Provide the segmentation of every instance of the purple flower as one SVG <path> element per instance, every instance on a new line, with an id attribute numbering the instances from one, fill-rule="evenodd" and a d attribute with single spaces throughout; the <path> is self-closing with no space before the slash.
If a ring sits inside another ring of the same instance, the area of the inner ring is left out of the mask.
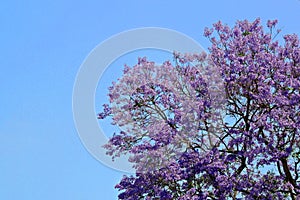
<path id="1" fill-rule="evenodd" d="M 268 20 L 267 22 L 267 26 L 268 28 L 272 28 L 272 27 L 276 26 L 276 25 L 278 22 L 278 20 Z"/>

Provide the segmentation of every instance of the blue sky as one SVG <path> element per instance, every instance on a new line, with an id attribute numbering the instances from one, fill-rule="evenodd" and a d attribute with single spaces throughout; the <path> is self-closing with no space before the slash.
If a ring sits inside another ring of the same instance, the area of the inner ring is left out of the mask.
<path id="1" fill-rule="evenodd" d="M 57 1 L 53 0 L 37 1 L 13 1 L 2 1 L 0 7 L 0 65 L 1 69 L 0 78 L 0 89 L 1 93 L 0 104 L 0 199 L 15 200 L 19 199 L 28 200 L 40 199 L 85 200 L 111 200 L 117 198 L 117 193 L 114 189 L 114 185 L 121 179 L 123 173 L 111 169 L 103 165 L 95 159 L 86 151 L 79 138 L 73 121 L 72 106 L 72 94 L 75 78 L 81 64 L 92 49 L 97 45 L 114 34 L 130 29 L 151 26 L 169 28 L 183 33 L 193 38 L 206 48 L 210 45 L 203 35 L 203 28 L 219 20 L 231 25 L 237 20 L 247 19 L 252 20 L 259 16 L 264 23 L 268 19 L 278 19 L 283 33 L 300 33 L 300 0 L 263 0 L 241 1 L 235 0 L 219 1 L 215 0 L 207 1 L 188 0 L 184 1 L 157 0 L 147 1 Z M 132 63 L 132 57 L 127 57 L 128 63 Z M 106 80 L 112 79 L 107 73 Z M 144 55 L 148 52 L 140 52 Z"/>

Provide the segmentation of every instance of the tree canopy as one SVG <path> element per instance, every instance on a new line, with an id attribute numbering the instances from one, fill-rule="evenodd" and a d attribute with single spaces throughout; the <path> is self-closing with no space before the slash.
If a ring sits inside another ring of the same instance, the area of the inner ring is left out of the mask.
<path id="1" fill-rule="evenodd" d="M 212 42 L 208 53 L 201 52 L 188 54 L 174 53 L 174 61 L 167 61 L 160 65 L 141 57 L 134 67 L 125 66 L 123 76 L 109 88 L 110 105 L 104 105 L 104 110 L 99 115 L 100 120 L 111 115 L 114 124 L 119 126 L 122 130 L 114 135 L 105 146 L 107 153 L 114 158 L 127 153 L 136 170 L 135 176 L 125 176 L 116 187 L 120 192 L 119 199 L 227 199 L 300 199 L 300 116 L 299 112 L 300 100 L 300 55 L 299 40 L 296 34 L 284 35 L 282 40 L 278 41 L 276 37 L 280 31 L 275 28 L 278 20 L 269 20 L 265 29 L 259 19 L 252 22 L 246 20 L 237 22 L 232 28 L 219 21 L 210 28 L 204 29 L 204 35 Z"/>

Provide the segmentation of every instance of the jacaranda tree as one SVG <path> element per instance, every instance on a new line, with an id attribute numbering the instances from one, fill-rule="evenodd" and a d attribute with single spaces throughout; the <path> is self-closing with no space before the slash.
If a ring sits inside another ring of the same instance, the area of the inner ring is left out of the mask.
<path id="1" fill-rule="evenodd" d="M 233 28 L 218 22 L 210 29 L 206 27 L 204 34 L 211 42 L 209 53 L 187 54 L 174 53 L 174 60 L 158 65 L 140 57 L 136 66 L 131 67 L 125 66 L 124 73 L 109 89 L 110 105 L 104 105 L 104 110 L 99 115 L 100 120 L 111 115 L 114 124 L 119 126 L 121 131 L 113 136 L 105 146 L 107 153 L 114 158 L 127 153 L 136 170 L 135 176 L 125 176 L 116 187 L 120 192 L 119 199 L 133 200 L 142 199 L 295 199 L 300 199 L 300 107 L 300 55 L 299 40 L 296 34 L 283 36 L 279 41 L 275 40 L 280 30 L 275 29 L 277 21 L 268 21 L 266 29 L 257 18 L 254 22 L 238 21 Z"/>

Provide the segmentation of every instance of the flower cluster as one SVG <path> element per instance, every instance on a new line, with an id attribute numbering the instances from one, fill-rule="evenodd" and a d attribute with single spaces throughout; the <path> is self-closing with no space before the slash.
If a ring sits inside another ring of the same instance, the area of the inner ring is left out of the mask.
<path id="1" fill-rule="evenodd" d="M 170 161 L 177 160 L 182 153 L 195 144 L 204 151 L 208 150 L 215 144 L 218 133 L 216 123 L 220 118 L 222 94 L 220 89 L 222 86 L 221 76 L 214 75 L 215 81 L 212 81 L 212 74 L 216 74 L 206 54 L 189 54 L 183 55 L 174 53 L 176 61 L 174 66 L 169 60 L 158 66 L 144 58 L 139 58 L 138 64 L 131 68 L 125 65 L 124 75 L 115 83 L 109 89 L 109 93 L 110 105 L 104 105 L 104 111 L 100 113 L 98 119 L 111 115 L 113 120 L 113 124 L 118 125 L 122 130 L 121 134 L 116 134 L 111 139 L 109 143 L 105 146 L 108 150 L 108 154 L 114 158 L 125 153 L 131 153 L 130 161 L 135 163 L 135 167 L 139 172 L 153 170 L 169 165 Z"/>

